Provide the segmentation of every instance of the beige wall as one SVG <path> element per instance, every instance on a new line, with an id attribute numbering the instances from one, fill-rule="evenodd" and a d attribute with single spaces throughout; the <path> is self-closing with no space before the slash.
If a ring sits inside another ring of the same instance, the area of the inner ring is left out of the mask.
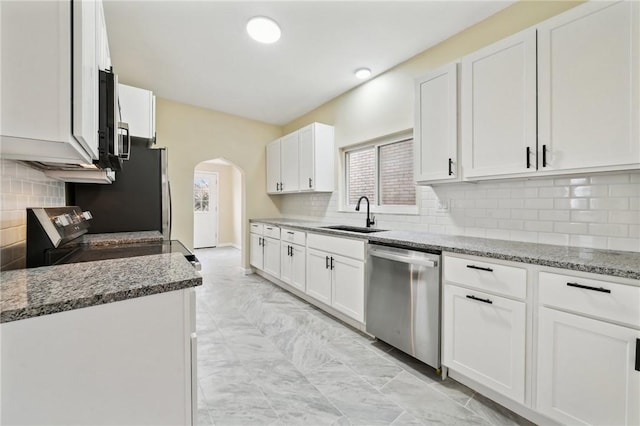
<path id="1" fill-rule="evenodd" d="M 245 184 L 241 206 L 243 260 L 243 266 L 248 267 L 248 245 L 247 219 L 255 217 L 276 217 L 280 215 L 277 197 L 270 198 L 266 193 L 265 145 L 282 135 L 280 127 L 197 107 L 159 98 L 156 105 L 157 123 L 157 145 L 168 147 L 169 169 L 169 176 L 171 183 L 173 208 L 172 229 L 172 238 L 179 239 L 189 247 L 193 247 L 192 183 L 194 169 L 197 164 L 203 161 L 216 158 L 222 158 L 236 165 L 241 169 Z"/>
<path id="2" fill-rule="evenodd" d="M 575 1 L 521 1 L 416 56 L 383 74 L 332 100 L 318 108 L 284 126 L 284 134 L 288 133 L 315 121 L 335 125 L 336 146 L 342 147 L 412 128 L 414 121 L 414 79 L 438 67 L 453 61 L 482 47 L 497 41 L 568 9 L 580 3 Z"/>
<path id="3" fill-rule="evenodd" d="M 233 166 L 208 163 L 201 163 L 196 166 L 195 172 L 214 172 L 218 173 L 218 246 L 236 245 L 234 242 L 234 229 L 237 223 L 240 227 L 241 217 L 241 209 L 239 205 L 237 210 L 234 209 L 234 195 Z M 241 187 L 236 188 L 241 192 Z"/>
<path id="4" fill-rule="evenodd" d="M 233 232 L 232 245 L 242 248 L 242 223 L 240 215 L 242 206 L 242 174 L 238 168 L 234 167 L 232 170 L 232 200 L 234 212 L 238 212 L 236 216 L 237 220 L 234 220 L 233 227 Z"/>

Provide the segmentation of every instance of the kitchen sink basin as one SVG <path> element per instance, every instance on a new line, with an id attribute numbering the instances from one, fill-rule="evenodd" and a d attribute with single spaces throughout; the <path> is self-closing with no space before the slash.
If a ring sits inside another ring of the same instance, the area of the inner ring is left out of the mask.
<path id="1" fill-rule="evenodd" d="M 321 228 L 329 229 L 345 231 L 361 233 L 371 233 L 385 231 L 387 230 L 381 229 L 380 229 L 361 227 L 342 225 L 337 225 L 333 226 L 326 226 Z"/>

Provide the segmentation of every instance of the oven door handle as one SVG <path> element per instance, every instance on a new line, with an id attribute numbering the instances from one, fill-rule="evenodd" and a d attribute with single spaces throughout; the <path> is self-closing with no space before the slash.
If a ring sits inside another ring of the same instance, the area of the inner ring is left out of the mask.
<path id="1" fill-rule="evenodd" d="M 438 266 L 438 262 L 434 260 L 415 258 L 400 255 L 381 251 L 374 250 L 370 250 L 369 254 L 372 256 L 377 257 L 408 264 L 434 268 Z"/>

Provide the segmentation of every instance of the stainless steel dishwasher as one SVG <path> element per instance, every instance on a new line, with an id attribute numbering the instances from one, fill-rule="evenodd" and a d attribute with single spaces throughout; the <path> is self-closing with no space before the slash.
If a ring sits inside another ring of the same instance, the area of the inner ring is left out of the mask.
<path id="1" fill-rule="evenodd" d="M 440 255 L 372 244 L 369 249 L 369 281 L 366 305 L 366 331 L 381 340 L 405 352 L 435 368 L 440 369 Z"/>

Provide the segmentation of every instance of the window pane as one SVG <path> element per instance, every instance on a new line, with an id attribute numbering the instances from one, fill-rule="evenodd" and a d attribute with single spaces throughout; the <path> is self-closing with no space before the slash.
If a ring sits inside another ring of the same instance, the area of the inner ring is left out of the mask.
<path id="1" fill-rule="evenodd" d="M 413 139 L 410 140 L 384 145 L 379 148 L 380 188 L 381 205 L 415 205 L 415 184 L 413 176 Z"/>
<path id="2" fill-rule="evenodd" d="M 355 205 L 361 196 L 367 196 L 371 203 L 375 203 L 375 149 L 374 147 L 363 150 L 348 152 L 346 155 L 346 160 L 348 173 L 347 180 L 347 190 L 348 196 L 347 205 Z"/>
<path id="3" fill-rule="evenodd" d="M 194 180 L 194 211 L 199 212 L 204 212 L 209 211 L 209 183 L 208 179 L 196 178 Z"/>

